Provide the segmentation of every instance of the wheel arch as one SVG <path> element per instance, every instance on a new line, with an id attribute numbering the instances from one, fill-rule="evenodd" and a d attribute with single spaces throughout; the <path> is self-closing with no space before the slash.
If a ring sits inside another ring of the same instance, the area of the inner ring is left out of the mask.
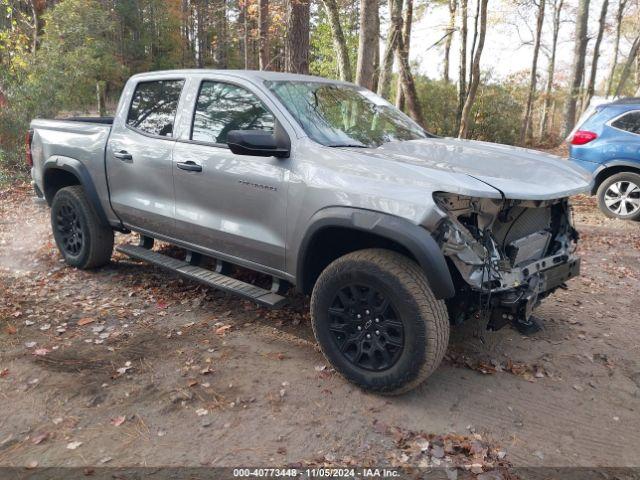
<path id="1" fill-rule="evenodd" d="M 626 172 L 640 174 L 640 163 L 636 163 L 622 160 L 618 160 L 609 162 L 598 169 L 594 175 L 594 185 L 591 192 L 592 196 L 596 194 L 599 187 L 606 179 L 616 174 Z"/>
<path id="2" fill-rule="evenodd" d="M 107 217 L 100 202 L 96 188 L 87 169 L 79 160 L 68 157 L 55 156 L 48 159 L 43 165 L 43 193 L 48 204 L 50 207 L 56 193 L 62 188 L 75 185 L 82 186 L 87 197 L 99 218 L 105 225 L 109 225 Z"/>
<path id="3" fill-rule="evenodd" d="M 366 248 L 384 248 L 401 253 L 415 261 L 425 273 L 436 298 L 441 299 L 452 297 L 455 293 L 453 281 L 444 256 L 436 242 L 428 231 L 422 227 L 402 218 L 378 212 L 348 207 L 331 207 L 318 211 L 310 221 L 298 251 L 296 270 L 297 289 L 305 293 L 310 293 L 318 277 L 327 265 L 337 258 L 350 252 Z"/>

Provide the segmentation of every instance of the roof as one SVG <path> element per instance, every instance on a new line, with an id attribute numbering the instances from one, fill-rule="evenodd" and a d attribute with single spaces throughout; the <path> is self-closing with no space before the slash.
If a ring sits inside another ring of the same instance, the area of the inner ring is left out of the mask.
<path id="1" fill-rule="evenodd" d="M 183 69 L 179 70 L 174 70 L 152 71 L 137 74 L 133 76 L 137 78 L 154 77 L 160 75 L 218 74 L 227 75 L 244 78 L 255 81 L 296 81 L 336 83 L 349 83 L 338 80 L 327 79 L 322 77 L 282 72 L 250 70 L 192 69 Z"/>
<path id="2" fill-rule="evenodd" d="M 640 105 L 640 97 L 627 97 L 625 98 L 621 98 L 607 104 L 610 105 Z"/>

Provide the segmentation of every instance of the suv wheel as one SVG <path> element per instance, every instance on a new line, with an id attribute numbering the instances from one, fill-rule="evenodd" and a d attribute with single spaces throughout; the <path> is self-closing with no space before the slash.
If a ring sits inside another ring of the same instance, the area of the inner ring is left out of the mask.
<path id="1" fill-rule="evenodd" d="M 632 220 L 640 220 L 640 175 L 628 172 L 623 172 L 612 176 L 604 180 L 598 189 L 597 194 L 599 206 L 603 213 L 609 217 Z"/>
<path id="2" fill-rule="evenodd" d="M 65 260 L 70 265 L 82 269 L 87 269 L 101 266 L 109 262 L 112 253 L 114 238 L 113 230 L 101 222 L 93 207 L 89 202 L 81 186 L 71 186 L 60 189 L 54 197 L 51 208 L 51 220 L 53 233 L 57 246 Z"/>
<path id="3" fill-rule="evenodd" d="M 317 340 L 327 360 L 347 379 L 365 389 L 388 394 L 398 394 L 411 390 L 425 380 L 439 365 L 445 353 L 449 335 L 449 323 L 445 302 L 435 299 L 424 273 L 416 263 L 399 253 L 380 249 L 367 249 L 348 254 L 332 262 L 321 274 L 313 290 L 311 301 L 312 326 Z"/>

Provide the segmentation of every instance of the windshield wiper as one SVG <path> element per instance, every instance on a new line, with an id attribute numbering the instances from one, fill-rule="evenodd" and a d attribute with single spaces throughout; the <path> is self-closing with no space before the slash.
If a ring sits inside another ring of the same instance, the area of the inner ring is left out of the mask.
<path id="1" fill-rule="evenodd" d="M 340 147 L 349 147 L 364 148 L 368 148 L 368 146 L 363 144 L 354 144 L 345 143 L 341 144 L 330 144 L 325 146 L 335 148 Z"/>

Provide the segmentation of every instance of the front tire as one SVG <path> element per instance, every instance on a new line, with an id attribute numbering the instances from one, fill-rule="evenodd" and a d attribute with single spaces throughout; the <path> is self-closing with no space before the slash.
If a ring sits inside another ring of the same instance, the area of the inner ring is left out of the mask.
<path id="1" fill-rule="evenodd" d="M 611 176 L 603 181 L 600 185 L 597 191 L 598 205 L 602 212 L 608 217 L 629 220 L 640 220 L 640 175 L 629 172 L 623 172 Z"/>
<path id="2" fill-rule="evenodd" d="M 349 380 L 364 389 L 386 394 L 400 394 L 415 388 L 434 372 L 441 362 L 447 347 L 449 335 L 449 322 L 445 303 L 435 298 L 424 273 L 414 261 L 396 252 L 380 249 L 366 249 L 347 254 L 331 263 L 321 274 L 313 289 L 311 301 L 312 328 L 324 355 L 334 368 Z"/>
<path id="3" fill-rule="evenodd" d="M 113 231 L 109 226 L 102 223 L 86 196 L 81 186 L 71 186 L 60 189 L 55 195 L 51 207 L 51 221 L 54 237 L 58 248 L 67 264 L 82 269 L 95 268 L 107 264 L 110 260 L 113 248 L 114 236 Z"/>

